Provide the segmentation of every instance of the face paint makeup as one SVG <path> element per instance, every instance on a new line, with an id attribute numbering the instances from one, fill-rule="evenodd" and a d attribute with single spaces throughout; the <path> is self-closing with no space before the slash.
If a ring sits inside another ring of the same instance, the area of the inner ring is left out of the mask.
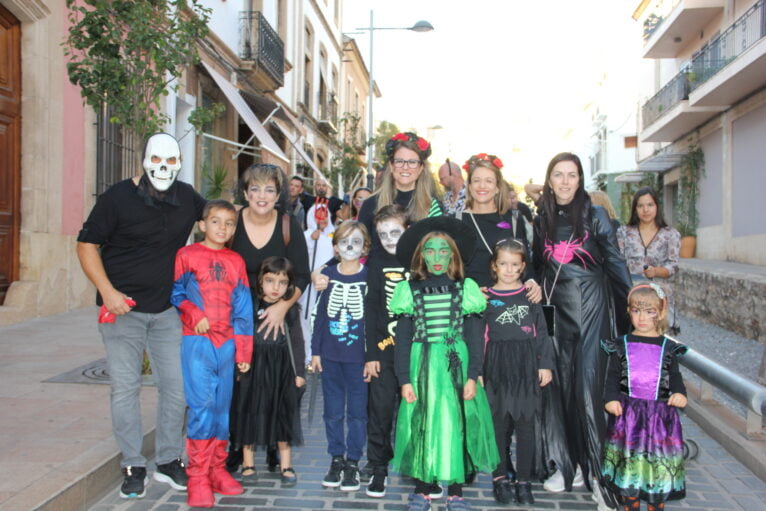
<path id="1" fill-rule="evenodd" d="M 342 261 L 350 261 L 359 259 L 361 257 L 364 247 L 365 242 L 364 237 L 359 230 L 353 230 L 347 237 L 339 239 L 336 245 L 336 249 Z"/>
<path id="2" fill-rule="evenodd" d="M 428 240 L 423 247 L 422 254 L 429 272 L 434 275 L 442 275 L 447 271 L 452 255 L 452 250 L 445 238 L 435 237 Z"/>
<path id="3" fill-rule="evenodd" d="M 398 241 L 404 231 L 403 225 L 399 222 L 392 220 L 387 220 L 378 223 L 376 229 L 382 245 L 385 250 L 391 255 L 395 255 Z"/>

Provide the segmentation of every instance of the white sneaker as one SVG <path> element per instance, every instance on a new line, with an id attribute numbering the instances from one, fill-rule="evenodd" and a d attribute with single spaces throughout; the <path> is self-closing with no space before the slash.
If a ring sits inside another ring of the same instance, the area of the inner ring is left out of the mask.
<path id="1" fill-rule="evenodd" d="M 565 484 L 563 475 L 560 470 L 558 470 L 552 475 L 544 482 L 543 487 L 546 491 L 553 493 L 559 493 L 565 491 Z"/>
<path id="2" fill-rule="evenodd" d="M 593 501 L 597 504 L 598 511 L 616 511 L 615 508 L 609 507 L 604 501 L 598 481 L 594 479 L 592 482 L 593 492 L 591 497 Z"/>
<path id="3" fill-rule="evenodd" d="M 584 486 L 584 480 L 581 468 L 578 464 L 574 478 L 572 484 L 573 487 L 580 487 Z"/>

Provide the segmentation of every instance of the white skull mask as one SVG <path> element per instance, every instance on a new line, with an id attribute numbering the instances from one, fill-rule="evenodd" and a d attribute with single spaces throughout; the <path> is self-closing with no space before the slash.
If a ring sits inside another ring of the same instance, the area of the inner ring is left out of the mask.
<path id="1" fill-rule="evenodd" d="M 361 257 L 364 247 L 365 242 L 364 237 L 359 230 L 354 230 L 349 235 L 344 238 L 339 239 L 336 246 L 338 254 L 342 260 L 346 261 L 359 259 Z"/>
<path id="2" fill-rule="evenodd" d="M 401 223 L 391 220 L 386 220 L 377 224 L 376 229 L 382 245 L 385 250 L 391 255 L 395 255 L 398 241 L 404 231 L 404 229 Z"/>
<path id="3" fill-rule="evenodd" d="M 151 136 L 147 141 L 143 163 L 143 167 L 152 185 L 157 191 L 162 192 L 167 191 L 173 184 L 181 168 L 181 158 L 179 145 L 175 138 L 168 134 L 160 133 Z"/>

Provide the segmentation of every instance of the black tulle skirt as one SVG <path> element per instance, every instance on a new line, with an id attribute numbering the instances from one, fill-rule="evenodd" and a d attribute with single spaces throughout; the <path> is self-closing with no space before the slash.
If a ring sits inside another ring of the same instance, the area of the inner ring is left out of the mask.
<path id="1" fill-rule="evenodd" d="M 288 442 L 291 446 L 302 445 L 303 441 L 301 429 L 299 408 L 302 391 L 295 386 L 295 376 L 292 366 L 290 353 L 286 343 L 268 343 L 258 343 L 254 346 L 253 361 L 249 372 L 239 375 L 235 384 L 230 417 L 231 443 L 234 448 L 238 449 L 245 445 L 268 448 L 276 446 L 276 442 Z"/>
<path id="2" fill-rule="evenodd" d="M 484 373 L 485 387 L 493 414 L 500 413 L 508 413 L 515 420 L 531 420 L 538 414 L 541 408 L 541 390 L 538 379 L 537 358 L 535 347 L 536 339 L 524 339 L 526 340 L 490 341 L 487 345 L 485 360 Z"/>

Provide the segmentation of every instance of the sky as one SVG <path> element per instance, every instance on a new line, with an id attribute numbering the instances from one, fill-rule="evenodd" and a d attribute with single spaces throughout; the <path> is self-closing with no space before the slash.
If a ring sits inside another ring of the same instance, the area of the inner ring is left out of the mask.
<path id="1" fill-rule="evenodd" d="M 432 164 L 441 163 L 447 157 L 462 164 L 471 154 L 485 152 L 499 156 L 506 163 L 505 177 L 518 184 L 531 178 L 541 182 L 549 159 L 560 151 L 572 151 L 587 159 L 591 111 L 586 108 L 595 102 L 629 102 L 628 108 L 635 108 L 641 41 L 639 24 L 630 17 L 639 0 L 493 0 L 344 0 L 343 32 L 369 25 L 370 9 L 374 10 L 374 27 L 408 27 L 420 20 L 427 20 L 435 27 L 433 32 L 419 33 L 403 30 L 377 30 L 374 34 L 374 78 L 383 94 L 374 104 L 375 127 L 383 119 L 394 123 L 401 129 L 413 129 L 433 142 Z M 366 61 L 369 55 L 368 33 L 353 34 Z"/>

